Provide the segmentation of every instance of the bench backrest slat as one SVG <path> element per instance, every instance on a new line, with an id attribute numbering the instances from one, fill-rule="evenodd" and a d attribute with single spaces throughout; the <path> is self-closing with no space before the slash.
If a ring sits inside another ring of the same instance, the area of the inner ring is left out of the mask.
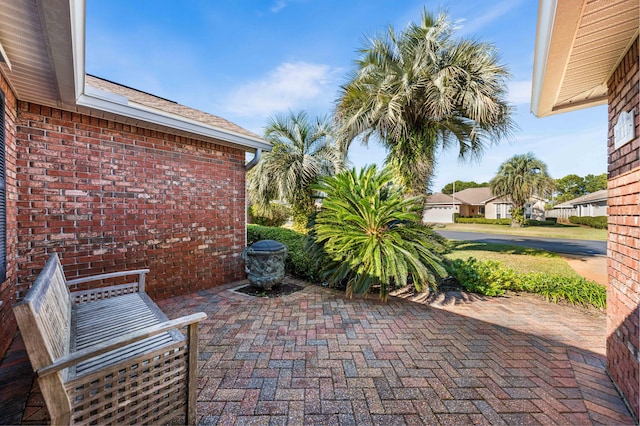
<path id="1" fill-rule="evenodd" d="M 22 334 L 33 368 L 38 369 L 50 364 L 56 359 L 69 353 L 70 338 L 71 308 L 72 304 L 70 295 L 58 256 L 54 253 L 50 257 L 42 271 L 23 300 L 14 306 L 14 313 Z"/>

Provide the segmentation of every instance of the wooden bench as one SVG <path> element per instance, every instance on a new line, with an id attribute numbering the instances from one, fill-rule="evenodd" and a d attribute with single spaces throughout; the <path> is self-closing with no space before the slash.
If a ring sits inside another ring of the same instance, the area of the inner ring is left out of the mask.
<path id="1" fill-rule="evenodd" d="M 144 292 L 144 277 L 149 270 L 125 271 L 66 281 L 58 256 L 53 254 L 23 300 L 14 306 L 14 311 L 31 363 L 36 374 L 53 424 L 164 423 L 182 414 L 188 424 L 196 424 L 196 384 L 197 378 L 198 322 L 206 318 L 206 314 L 198 313 L 170 320 Z M 106 280 L 136 275 L 136 282 L 80 291 L 69 291 L 79 285 L 95 281 L 102 285 Z M 187 338 L 179 331 L 188 326 Z"/>

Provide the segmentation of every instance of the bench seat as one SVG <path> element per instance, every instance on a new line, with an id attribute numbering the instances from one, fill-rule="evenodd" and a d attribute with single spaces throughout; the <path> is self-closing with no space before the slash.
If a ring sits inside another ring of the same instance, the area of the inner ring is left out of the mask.
<path id="1" fill-rule="evenodd" d="M 196 420 L 197 341 L 198 322 L 206 318 L 204 312 L 170 320 L 144 292 L 144 276 L 149 270 L 126 271 L 66 281 L 58 256 L 53 254 L 23 300 L 14 306 L 14 312 L 32 365 L 36 373 L 53 424 L 114 424 L 129 423 L 156 424 L 169 422 L 182 415 L 186 423 L 193 424 Z M 124 277 L 137 274 L 138 282 L 70 292 L 68 288 L 94 281 L 102 283 L 110 279 Z M 184 327 L 188 328 L 186 337 L 180 330 Z"/>
<path id="2" fill-rule="evenodd" d="M 72 313 L 72 328 L 76 330 L 71 335 L 76 337 L 71 343 L 72 350 L 76 351 L 90 348 L 106 340 L 112 339 L 133 331 L 138 331 L 168 320 L 166 316 L 149 297 L 146 293 L 133 293 L 116 297 L 82 304 L 74 305 Z M 128 359 L 171 343 L 183 342 L 185 338 L 183 334 L 176 330 L 171 330 L 112 351 L 94 358 L 80 362 L 70 372 L 69 379 L 115 364 L 122 359 Z"/>

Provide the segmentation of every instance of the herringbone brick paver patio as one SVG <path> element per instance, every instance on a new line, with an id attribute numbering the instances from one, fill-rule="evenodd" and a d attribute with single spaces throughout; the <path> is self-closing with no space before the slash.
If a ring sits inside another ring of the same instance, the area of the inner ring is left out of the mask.
<path id="1" fill-rule="evenodd" d="M 496 298 L 437 308 L 393 298 L 384 305 L 374 298 L 349 300 L 340 292 L 309 285 L 303 291 L 275 299 L 262 299 L 236 293 L 228 286 L 161 302 L 162 307 L 173 316 L 201 310 L 210 315 L 200 333 L 199 413 L 202 424 L 464 424 L 633 424 L 627 410 L 604 370 L 604 354 L 606 321 L 604 316 L 550 303 L 531 297 Z"/>
<path id="2" fill-rule="evenodd" d="M 233 284 L 159 302 L 170 318 L 196 311 L 203 311 L 209 314 L 200 331 L 198 416 L 201 424 L 300 425 L 304 424 L 359 425 L 428 424 L 634 424 L 606 373 L 604 356 L 606 321 L 604 315 L 585 312 L 577 308 L 552 304 L 527 295 L 489 299 L 438 307 L 392 298 L 384 305 L 374 298 L 347 300 L 341 292 L 310 285 L 297 293 L 274 299 L 255 298 L 233 291 Z M 37 396 L 34 392 L 22 422 L 38 421 L 30 413 L 36 413 Z"/>

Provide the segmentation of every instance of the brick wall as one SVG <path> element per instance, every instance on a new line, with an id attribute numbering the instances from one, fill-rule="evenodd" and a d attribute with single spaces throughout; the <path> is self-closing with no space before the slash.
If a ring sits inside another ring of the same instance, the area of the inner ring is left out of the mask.
<path id="1" fill-rule="evenodd" d="M 5 97 L 5 112 L 6 176 L 7 210 L 7 276 L 5 281 L 0 284 L 0 359 L 3 357 L 16 331 L 16 323 L 11 309 L 14 299 L 16 280 L 16 244 L 17 238 L 16 215 L 16 149 L 15 126 L 17 109 L 16 98 L 1 73 L 0 75 L 0 89 Z"/>
<path id="2" fill-rule="evenodd" d="M 245 175 L 243 151 L 32 104 L 19 101 L 17 123 L 18 234 L 17 251 L 18 260 L 17 299 L 23 297 L 51 251 L 60 253 L 68 278 L 126 269 L 149 267 L 146 288 L 151 297 L 159 299 L 204 289 L 243 278 L 243 266 L 240 255 L 245 243 Z"/>
<path id="3" fill-rule="evenodd" d="M 607 292 L 607 314 L 608 320 L 607 343 L 607 368 L 612 378 L 625 397 L 636 417 L 640 417 L 640 354 L 639 350 L 640 322 L 640 186 L 640 125 L 639 44 L 637 39 L 609 81 L 609 124 L 608 147 L 609 162 L 608 203 L 609 221 L 608 266 L 609 284 Z M 635 139 L 617 150 L 614 147 L 613 127 L 620 113 L 632 110 L 634 114 L 635 122 Z"/>

